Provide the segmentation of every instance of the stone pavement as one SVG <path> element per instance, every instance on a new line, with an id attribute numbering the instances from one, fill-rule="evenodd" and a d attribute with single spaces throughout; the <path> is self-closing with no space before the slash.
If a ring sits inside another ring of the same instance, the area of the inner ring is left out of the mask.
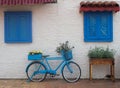
<path id="1" fill-rule="evenodd" d="M 93 81 L 87 80 L 80 80 L 79 82 L 73 83 L 68 83 L 63 80 L 58 79 L 60 80 L 53 79 L 45 80 L 42 82 L 27 82 L 27 80 L 2 80 L 1 78 L 0 83 L 0 88 L 120 88 L 120 80 L 115 80 L 117 81 L 113 82 L 110 80 L 91 80 Z"/>

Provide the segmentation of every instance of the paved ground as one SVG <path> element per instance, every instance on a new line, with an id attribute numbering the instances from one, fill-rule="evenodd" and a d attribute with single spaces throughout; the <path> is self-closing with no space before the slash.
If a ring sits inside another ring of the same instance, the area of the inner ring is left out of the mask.
<path id="1" fill-rule="evenodd" d="M 0 80 L 0 88 L 120 88 L 120 80 L 115 80 L 117 81 L 113 82 L 110 80 L 91 80 L 93 81 L 87 80 L 80 80 L 79 82 L 75 83 L 68 83 L 63 80 L 56 80 L 52 79 L 50 80 L 46 80 L 42 82 L 28 82 L 25 80 Z"/>

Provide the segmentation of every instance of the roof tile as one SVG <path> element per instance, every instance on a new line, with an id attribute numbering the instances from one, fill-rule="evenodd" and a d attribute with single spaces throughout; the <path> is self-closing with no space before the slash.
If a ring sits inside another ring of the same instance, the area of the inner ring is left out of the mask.
<path id="1" fill-rule="evenodd" d="M 113 1 L 103 1 L 105 2 L 100 1 L 96 2 L 97 1 L 91 1 L 93 2 L 88 1 L 84 2 L 86 1 L 82 1 L 80 4 L 80 12 L 83 11 L 115 11 L 116 12 L 120 10 L 119 5 L 117 2 Z"/>

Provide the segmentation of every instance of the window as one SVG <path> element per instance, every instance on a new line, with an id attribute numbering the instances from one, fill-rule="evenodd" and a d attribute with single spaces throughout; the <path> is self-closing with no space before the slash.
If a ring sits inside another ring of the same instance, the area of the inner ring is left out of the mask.
<path id="1" fill-rule="evenodd" d="M 3 25 L 5 25 L 5 29 L 4 34 L 5 32 L 4 36 L 5 34 L 5 42 L 8 43 L 21 43 L 28 42 L 32 42 L 32 13 L 29 11 L 21 12 L 21 11 L 19 12 L 5 12 L 4 17 L 5 24 Z"/>
<path id="2" fill-rule="evenodd" d="M 113 40 L 113 20 L 112 11 L 110 12 L 105 11 L 103 12 L 99 12 L 95 11 L 97 12 L 84 12 L 84 41 L 87 42 L 112 42 Z"/>

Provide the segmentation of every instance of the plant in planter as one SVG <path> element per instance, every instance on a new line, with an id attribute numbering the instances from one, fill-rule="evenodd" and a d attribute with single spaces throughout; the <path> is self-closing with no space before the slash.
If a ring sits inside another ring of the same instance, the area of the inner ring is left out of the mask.
<path id="1" fill-rule="evenodd" d="M 89 72 L 90 76 L 90 80 L 92 80 L 92 65 L 98 65 L 101 64 L 99 65 L 104 64 L 106 65 L 106 64 L 110 65 L 110 75 L 106 75 L 107 78 L 109 76 L 114 82 L 115 77 L 114 79 L 114 60 L 115 50 L 113 49 L 108 48 L 110 47 L 105 48 L 101 47 L 96 47 L 94 48 L 89 50 L 88 55 L 89 59 L 90 57 L 89 61 L 90 65 L 89 63 L 90 67 L 90 72 L 89 70 L 90 74 Z"/>
<path id="2" fill-rule="evenodd" d="M 105 48 L 101 47 L 96 47 L 94 48 L 89 50 L 88 55 L 89 58 L 92 59 L 97 58 L 102 59 L 106 59 L 104 58 L 109 59 L 114 59 L 115 51 L 114 49 L 110 49 L 109 47 Z"/>
<path id="3" fill-rule="evenodd" d="M 60 43 L 60 45 L 56 48 L 56 52 L 59 54 L 60 54 L 66 59 L 72 59 L 72 49 L 75 47 L 70 47 L 69 45 L 69 41 L 64 42 L 66 43 Z"/>

